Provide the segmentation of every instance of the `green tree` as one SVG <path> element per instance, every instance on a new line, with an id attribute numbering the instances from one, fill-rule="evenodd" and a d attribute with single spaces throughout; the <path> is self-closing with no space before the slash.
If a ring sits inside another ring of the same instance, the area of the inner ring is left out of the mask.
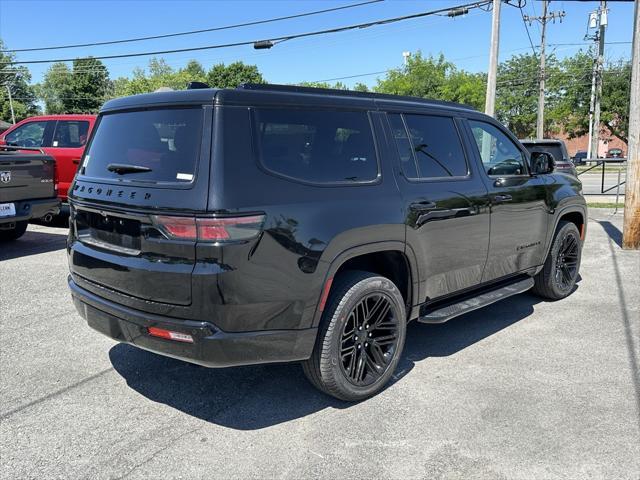
<path id="1" fill-rule="evenodd" d="M 213 66 L 207 73 L 207 82 L 211 87 L 220 88 L 234 88 L 243 83 L 265 83 L 264 79 L 259 71 L 257 66 L 253 65 L 247 65 L 240 61 L 229 64 L 226 66 L 222 63 Z"/>
<path id="2" fill-rule="evenodd" d="M 0 118 L 11 123 L 11 109 L 9 99 L 8 88 L 11 93 L 13 108 L 16 121 L 19 121 L 25 118 L 39 113 L 35 89 L 30 85 L 31 77 L 29 70 L 24 66 L 16 66 L 11 64 L 15 59 L 14 55 L 0 52 Z M 0 39 L 0 51 L 5 49 L 4 43 Z"/>
<path id="3" fill-rule="evenodd" d="M 504 124 L 519 138 L 535 137 L 536 133 L 539 75 L 539 56 L 531 54 L 524 54 L 514 56 L 498 65 L 496 100 L 496 117 Z M 558 85 L 560 81 L 560 71 L 557 59 L 551 54 L 546 60 L 545 132 L 551 133 L 558 130 L 554 108 L 559 100 L 558 91 Z"/>
<path id="4" fill-rule="evenodd" d="M 66 112 L 64 100 L 72 95 L 72 72 L 68 65 L 62 62 L 58 62 L 51 65 L 45 74 L 42 82 L 38 87 L 37 91 L 40 98 L 44 101 L 46 114 L 58 114 Z"/>
<path id="5" fill-rule="evenodd" d="M 100 60 L 89 57 L 90 58 L 80 58 L 73 61 L 71 88 L 71 95 L 64 98 L 63 103 L 65 106 L 66 113 L 97 113 L 104 101 L 110 96 L 112 85 L 109 79 L 109 73 L 106 67 Z"/>
<path id="6" fill-rule="evenodd" d="M 631 73 L 631 61 L 620 60 L 607 68 L 603 74 L 603 92 L 601 106 L 601 119 L 613 134 L 628 144 L 629 107 L 630 101 Z"/>
<path id="7" fill-rule="evenodd" d="M 591 80 L 594 58 L 592 52 L 579 51 L 574 55 L 563 59 L 560 63 L 560 70 L 557 84 L 558 88 L 558 99 L 555 109 L 554 115 L 560 128 L 572 138 L 582 136 L 588 132 L 591 86 Z"/>
<path id="8" fill-rule="evenodd" d="M 384 79 L 379 79 L 375 91 L 382 93 L 430 98 L 468 104 L 477 108 L 483 108 L 486 85 L 485 74 L 474 74 L 458 69 L 441 54 L 437 57 L 423 57 L 420 51 L 408 58 L 407 65 L 403 68 L 389 71 Z"/>

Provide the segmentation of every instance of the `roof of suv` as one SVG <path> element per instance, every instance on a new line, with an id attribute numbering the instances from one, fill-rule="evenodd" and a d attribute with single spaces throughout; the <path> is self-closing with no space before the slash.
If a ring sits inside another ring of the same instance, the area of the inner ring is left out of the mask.
<path id="1" fill-rule="evenodd" d="M 544 145 L 559 144 L 563 144 L 565 143 L 561 140 L 557 139 L 522 139 L 519 141 L 523 144 Z"/>
<path id="2" fill-rule="evenodd" d="M 476 112 L 472 107 L 456 103 L 422 98 L 343 90 L 268 84 L 243 84 L 235 89 L 200 88 L 177 91 L 166 91 L 137 95 L 115 99 L 105 103 L 101 111 L 117 110 L 139 106 L 212 103 L 221 104 L 248 104 L 257 103 L 264 104 L 275 103 L 282 105 L 301 103 L 326 104 L 338 106 L 346 103 L 375 108 L 381 104 L 388 104 L 427 106 Z"/>

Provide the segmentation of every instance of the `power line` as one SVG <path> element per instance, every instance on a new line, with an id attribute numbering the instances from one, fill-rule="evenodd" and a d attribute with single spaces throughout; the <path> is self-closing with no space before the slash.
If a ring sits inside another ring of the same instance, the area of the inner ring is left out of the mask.
<path id="1" fill-rule="evenodd" d="M 218 31 L 263 24 L 298 18 L 310 16 L 353 8 L 380 2 L 384 0 L 369 0 L 363 2 L 320 10 L 285 16 L 235 24 L 196 30 L 166 34 L 98 42 L 79 44 L 64 45 L 0 50 L 3 53 L 13 53 L 22 52 L 41 51 L 65 49 L 100 46 L 135 42 L 176 37 Z"/>
<path id="2" fill-rule="evenodd" d="M 462 9 L 477 8 L 488 4 L 491 0 L 481 0 L 475 2 L 407 15 L 345 26 L 277 37 L 260 40 L 260 42 L 270 42 L 273 44 L 295 39 L 342 32 L 351 30 L 369 28 L 374 26 L 390 24 L 406 20 L 415 19 L 450 11 L 456 9 Z M 257 40 L 244 41 L 213 45 L 167 50 L 114 55 L 94 56 L 90 58 L 97 59 L 108 59 L 123 58 L 158 55 L 225 48 L 255 44 Z M 1 65 L 35 64 L 73 61 L 76 58 L 63 58 L 61 59 L 35 60 L 3 62 Z"/>

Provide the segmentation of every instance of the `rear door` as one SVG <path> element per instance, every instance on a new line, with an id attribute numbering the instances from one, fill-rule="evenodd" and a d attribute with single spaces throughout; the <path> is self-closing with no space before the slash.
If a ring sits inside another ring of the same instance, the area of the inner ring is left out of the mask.
<path id="1" fill-rule="evenodd" d="M 58 120 L 55 124 L 51 143 L 43 150 L 55 158 L 58 170 L 59 192 L 59 197 L 66 199 L 69 187 L 78 168 L 88 136 L 89 130 L 89 120 Z"/>
<path id="2" fill-rule="evenodd" d="M 69 196 L 71 208 L 72 238 L 70 245 L 70 267 L 75 280 L 87 288 L 100 289 L 99 294 L 107 296 L 109 291 L 126 294 L 133 306 L 143 309 L 148 301 L 171 305 L 189 305 L 191 301 L 191 276 L 195 263 L 195 239 L 174 239 L 168 230 L 179 232 L 189 228 L 196 216 L 206 211 L 209 187 L 212 106 L 194 106 L 108 112 L 100 116 Z"/>
<path id="3" fill-rule="evenodd" d="M 459 131 L 459 121 L 453 117 L 440 114 L 408 114 L 388 113 L 388 119 L 399 155 L 399 186 L 404 202 L 407 245 L 414 250 L 419 262 L 421 287 L 419 301 L 424 302 L 472 287 L 480 283 L 489 245 L 489 218 L 487 190 L 479 176 L 477 169 L 468 161 L 468 153 Z"/>
<path id="4" fill-rule="evenodd" d="M 550 214 L 547 202 L 547 190 L 543 176 L 531 176 L 529 172 L 525 151 L 505 130 L 493 123 L 470 119 L 468 123 L 474 146 L 474 154 L 479 164 L 483 166 L 483 178 L 488 188 L 491 205 L 491 238 L 487 263 L 483 277 L 483 283 L 523 271 L 543 263 L 545 255 L 545 242 Z"/>

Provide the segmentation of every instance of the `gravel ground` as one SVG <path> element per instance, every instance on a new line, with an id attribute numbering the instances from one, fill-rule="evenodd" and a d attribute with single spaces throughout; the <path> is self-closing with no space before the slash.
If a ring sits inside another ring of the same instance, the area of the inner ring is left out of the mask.
<path id="1" fill-rule="evenodd" d="M 279 365 L 210 370 L 118 344 L 89 329 L 73 308 L 66 286 L 65 229 L 31 225 L 22 240 L 0 247 L 0 479 L 89 478 L 380 478 L 468 479 L 595 478 L 638 479 L 640 475 L 640 254 L 619 249 L 622 216 L 607 210 L 592 210 L 578 289 L 567 299 L 551 304 L 526 293 L 440 325 L 410 324 L 404 357 L 393 383 L 378 396 L 358 404 L 346 404 L 322 395 L 308 385 L 298 365 Z"/>

